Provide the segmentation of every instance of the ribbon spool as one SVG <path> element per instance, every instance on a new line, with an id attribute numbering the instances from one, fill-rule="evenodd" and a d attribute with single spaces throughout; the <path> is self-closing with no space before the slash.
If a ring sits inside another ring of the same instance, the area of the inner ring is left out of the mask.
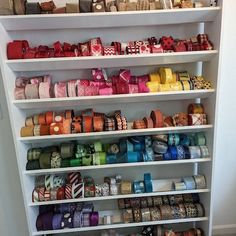
<path id="1" fill-rule="evenodd" d="M 159 71 L 161 79 L 161 84 L 165 84 L 175 82 L 177 81 L 173 81 L 173 77 L 172 70 L 169 68 L 160 68 Z"/>
<path id="2" fill-rule="evenodd" d="M 154 141 L 152 145 L 153 151 L 156 153 L 164 154 L 166 153 L 168 149 L 168 145 L 166 143 L 158 141 Z"/>
<path id="3" fill-rule="evenodd" d="M 201 150 L 199 146 L 190 146 L 188 147 L 189 151 L 191 160 L 192 159 L 197 159 L 201 158 Z"/>
<path id="4" fill-rule="evenodd" d="M 206 188 L 206 179 L 204 175 L 197 175 L 193 176 L 194 179 L 195 180 L 196 188 L 198 189 L 202 189 Z"/>
<path id="5" fill-rule="evenodd" d="M 196 189 L 196 185 L 195 181 L 193 177 L 185 177 L 182 179 L 186 186 L 187 191 L 188 190 L 192 190 Z"/>
<path id="6" fill-rule="evenodd" d="M 180 139 L 180 138 L 179 134 L 169 134 L 168 137 L 168 145 L 172 146 L 173 145 L 177 145 L 175 146 L 179 145 Z"/>

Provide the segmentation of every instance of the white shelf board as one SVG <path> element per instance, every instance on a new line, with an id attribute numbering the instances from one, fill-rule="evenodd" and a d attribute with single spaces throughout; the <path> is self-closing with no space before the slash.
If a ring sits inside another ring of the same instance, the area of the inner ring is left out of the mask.
<path id="1" fill-rule="evenodd" d="M 208 90 L 202 90 L 180 91 L 163 92 L 153 93 L 126 94 L 111 95 L 107 96 L 92 96 L 76 97 L 60 98 L 38 99 L 18 100 L 14 100 L 13 103 L 15 106 L 21 109 L 31 109 L 46 108 L 74 106 L 88 106 L 100 104 L 112 104 L 133 103 L 146 102 L 161 101 L 182 100 L 200 98 L 206 98 L 210 96 L 216 92 L 213 88 Z"/>
<path id="2" fill-rule="evenodd" d="M 38 143 L 47 142 L 45 143 L 62 141 L 79 140 L 96 140 L 102 138 L 112 138 L 116 137 L 117 138 L 121 137 L 148 135 L 160 134 L 171 133 L 184 133 L 199 132 L 206 131 L 213 128 L 213 125 L 203 125 L 199 126 L 195 126 L 175 127 L 153 128 L 147 129 L 134 129 L 130 130 L 114 131 L 93 132 L 87 133 L 83 133 L 64 135 L 50 135 L 42 136 L 22 137 L 18 137 L 18 141 L 25 143 Z"/>
<path id="3" fill-rule="evenodd" d="M 171 224 L 175 224 L 191 222 L 207 221 L 208 219 L 208 217 L 201 217 L 197 218 L 193 218 L 179 219 L 169 220 L 153 221 L 134 223 L 110 224 L 112 225 L 102 225 L 89 227 L 75 228 L 69 229 L 55 230 L 43 231 L 33 232 L 32 235 L 39 235 L 58 234 L 66 233 L 79 232 L 92 231 L 110 229 L 127 228 L 136 227 L 140 227 L 148 225 L 152 225 Z"/>
<path id="4" fill-rule="evenodd" d="M 160 25 L 175 24 L 192 23 L 207 22 L 214 21 L 215 18 L 220 11 L 220 7 L 206 7 L 202 8 L 162 10 L 138 11 L 122 12 L 89 13 L 77 14 L 64 14 L 42 15 L 30 15 L 8 16 L 0 16 L 0 22 L 7 31 L 28 30 L 58 29 L 87 28 L 127 27 L 136 26 L 145 26 Z"/>
<path id="5" fill-rule="evenodd" d="M 65 168 L 46 169 L 30 170 L 25 170 L 24 173 L 26 175 L 33 176 L 51 174 L 59 174 L 71 172 L 76 172 L 80 171 L 93 170 L 107 169 L 116 168 L 126 168 L 139 167 L 150 166 L 169 165 L 184 164 L 199 163 L 210 162 L 212 158 L 201 158 L 199 159 L 191 159 L 181 160 L 163 161 L 141 162 L 129 163 L 109 164 L 104 165 L 88 166 L 69 167 Z"/>
<path id="6" fill-rule="evenodd" d="M 172 64 L 187 63 L 204 61 L 208 61 L 218 54 L 218 50 L 212 50 L 208 51 L 202 51 L 182 52 L 164 53 L 148 54 L 126 55 L 100 56 L 83 57 L 61 58 L 30 59 L 14 60 L 6 60 L 5 62 L 12 70 L 16 72 L 35 71 L 41 71 L 64 70 L 81 69 L 104 68 L 125 67 L 155 65 Z"/>
<path id="7" fill-rule="evenodd" d="M 38 202 L 35 203 L 31 202 L 29 204 L 30 207 L 33 207 L 42 205 L 46 205 L 59 204 L 68 203 L 85 202 L 111 200 L 121 199 L 126 198 L 132 198 L 147 197 L 154 196 L 173 195 L 183 194 L 196 193 L 207 193 L 211 191 L 208 189 L 199 189 L 197 190 L 180 191 L 176 191 L 156 192 L 148 193 L 134 194 L 120 195 L 101 197 L 94 197 L 86 198 L 72 199 L 58 200 L 54 201 Z"/>

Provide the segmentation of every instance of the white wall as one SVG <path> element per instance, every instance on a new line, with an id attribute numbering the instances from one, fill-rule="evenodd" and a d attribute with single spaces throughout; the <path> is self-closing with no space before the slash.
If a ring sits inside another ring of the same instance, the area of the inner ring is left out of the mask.
<path id="1" fill-rule="evenodd" d="M 219 96 L 220 101 L 219 110 L 217 150 L 215 173 L 214 210 L 214 232 L 224 235 L 228 232 L 236 233 L 236 179 L 236 158 L 235 154 L 236 142 L 235 134 L 236 130 L 236 124 L 235 120 L 236 114 L 236 61 L 234 53 L 236 53 L 236 33 L 234 25 L 236 21 L 236 0 L 226 0 L 224 5 L 223 36 L 223 44 L 221 80 L 221 84 Z M 0 235 L 9 236 L 17 235 L 20 236 L 27 236 L 28 234 L 22 196 L 14 149 L 7 109 L 5 98 L 3 92 L 2 82 L 0 77 L 0 101 L 3 113 L 3 120 L 0 120 L 0 184 L 1 188 L 0 193 Z"/>
<path id="2" fill-rule="evenodd" d="M 0 235 L 9 236 L 27 236 L 28 234 L 26 219 L 24 208 L 19 176 L 17 167 L 17 163 L 15 154 L 13 140 L 8 113 L 7 107 L 1 76 L 0 77 L 0 96 L 1 112 L 3 115 L 2 119 L 0 119 L 0 189 Z"/>
<path id="3" fill-rule="evenodd" d="M 213 220 L 215 232 L 226 234 L 225 228 L 227 228 L 227 232 L 231 232 L 236 234 L 236 173 L 235 169 L 236 165 L 236 151 L 235 153 L 236 143 L 235 133 L 236 131 L 236 121 L 235 123 L 236 112 L 236 57 L 235 59 L 236 49 L 235 45 L 236 41 L 236 34 L 235 25 L 236 19 L 236 0 L 226 0 L 224 4 L 223 15 L 223 33 L 222 50 L 221 73 L 221 81 L 219 97 L 220 104 L 219 105 L 219 113 L 217 141 L 217 153 L 215 167 L 215 180 L 214 199 L 215 197 L 214 206 L 214 216 Z"/>

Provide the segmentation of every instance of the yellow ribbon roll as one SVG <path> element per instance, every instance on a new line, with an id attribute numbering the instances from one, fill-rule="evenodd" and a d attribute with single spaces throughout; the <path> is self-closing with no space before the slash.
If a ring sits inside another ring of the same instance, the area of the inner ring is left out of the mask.
<path id="1" fill-rule="evenodd" d="M 174 82 L 173 80 L 173 76 L 171 68 L 160 68 L 159 71 L 161 78 L 161 84 L 165 84 Z"/>
<path id="2" fill-rule="evenodd" d="M 164 92 L 171 91 L 170 84 L 159 84 L 159 92 Z"/>
<path id="3" fill-rule="evenodd" d="M 158 82 L 147 82 L 146 85 L 149 89 L 151 93 L 152 92 L 158 92 L 159 84 Z"/>
<path id="4" fill-rule="evenodd" d="M 155 82 L 160 83 L 161 82 L 161 78 L 159 73 L 157 72 L 149 74 L 149 79 L 151 82 Z"/>
<path id="5" fill-rule="evenodd" d="M 173 91 L 182 91 L 183 89 L 182 85 L 180 81 L 176 81 L 178 82 L 168 84 L 170 85 L 170 90 Z"/>
<path id="6" fill-rule="evenodd" d="M 185 91 L 191 90 L 190 84 L 189 81 L 181 81 L 183 87 Z"/>

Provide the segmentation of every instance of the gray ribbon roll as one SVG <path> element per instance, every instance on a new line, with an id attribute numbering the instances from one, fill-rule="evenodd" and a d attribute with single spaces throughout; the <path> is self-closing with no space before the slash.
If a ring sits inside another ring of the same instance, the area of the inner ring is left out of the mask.
<path id="1" fill-rule="evenodd" d="M 155 153 L 164 154 L 167 152 L 168 146 L 166 143 L 158 141 L 154 141 L 152 146 L 153 148 L 153 150 Z"/>

